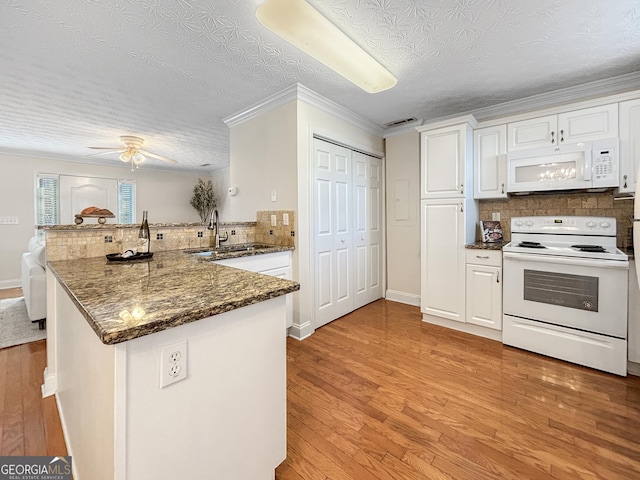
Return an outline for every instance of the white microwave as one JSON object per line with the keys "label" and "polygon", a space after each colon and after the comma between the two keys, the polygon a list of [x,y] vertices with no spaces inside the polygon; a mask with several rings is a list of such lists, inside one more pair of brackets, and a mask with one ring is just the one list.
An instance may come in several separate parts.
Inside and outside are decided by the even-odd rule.
{"label": "white microwave", "polygon": [[618,159],[618,138],[608,139],[512,152],[507,155],[508,169],[508,193],[518,193],[578,189],[602,189],[615,187],[619,186]]}

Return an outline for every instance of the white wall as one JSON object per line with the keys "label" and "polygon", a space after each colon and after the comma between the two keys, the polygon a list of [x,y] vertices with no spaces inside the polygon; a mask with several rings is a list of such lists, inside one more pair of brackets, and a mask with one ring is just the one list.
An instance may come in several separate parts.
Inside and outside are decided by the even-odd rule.
{"label": "white wall", "polygon": [[[226,198],[228,202],[222,222],[230,219],[237,221],[255,221],[257,210],[296,210],[297,199],[296,160],[296,102],[292,101],[275,109],[230,128],[230,172],[229,176],[230,186],[238,187],[238,195]],[[276,190],[277,200],[273,202],[271,196],[272,190]]]}
{"label": "white wall", "polygon": [[387,298],[419,306],[420,284],[420,240],[419,195],[420,191],[419,158],[419,132],[415,131],[386,138],[386,161],[387,209],[386,214],[387,236]]}
{"label": "white wall", "polygon": [[[200,221],[198,214],[189,203],[194,185],[198,179],[198,175],[149,170],[142,167],[132,172],[128,167],[92,165],[75,162],[66,162],[41,158],[0,154],[0,216],[14,216],[19,218],[19,225],[0,225],[0,289],[19,285],[20,273],[20,256],[25,251],[29,238],[34,235],[35,214],[34,199],[35,175],[39,173],[61,173],[65,174],[136,180],[137,202],[136,211],[137,219],[141,219],[143,210],[149,210],[149,223],[192,222]],[[213,178],[215,185],[224,185],[228,175],[224,172]],[[224,196],[224,191],[218,194]]]}

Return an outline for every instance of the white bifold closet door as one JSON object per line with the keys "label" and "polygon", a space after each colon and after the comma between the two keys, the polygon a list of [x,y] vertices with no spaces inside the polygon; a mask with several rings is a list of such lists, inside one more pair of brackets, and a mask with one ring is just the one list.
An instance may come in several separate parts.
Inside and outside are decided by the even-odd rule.
{"label": "white bifold closet door", "polygon": [[314,327],[317,328],[358,308],[382,297],[382,167],[380,159],[319,139],[314,139],[313,214],[313,266],[315,290],[315,304]]}

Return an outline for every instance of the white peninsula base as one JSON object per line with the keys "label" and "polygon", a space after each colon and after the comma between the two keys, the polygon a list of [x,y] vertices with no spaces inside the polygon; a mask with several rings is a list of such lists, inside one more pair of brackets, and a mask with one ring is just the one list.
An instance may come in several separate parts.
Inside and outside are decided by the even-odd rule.
{"label": "white peninsula base", "polygon": [[[76,480],[129,480],[222,479],[245,480],[274,479],[275,469],[286,457],[286,308],[283,296],[114,345],[103,345],[52,273],[48,272],[48,362],[43,390],[55,392],[69,454],[73,457],[74,476]],[[160,353],[162,348],[182,340],[187,340],[188,374],[185,380],[160,389]]]}

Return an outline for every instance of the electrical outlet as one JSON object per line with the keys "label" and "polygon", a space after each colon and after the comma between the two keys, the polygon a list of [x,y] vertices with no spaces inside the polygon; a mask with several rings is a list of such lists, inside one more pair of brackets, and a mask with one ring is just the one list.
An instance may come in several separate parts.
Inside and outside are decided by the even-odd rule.
{"label": "electrical outlet", "polygon": [[273,213],[270,217],[271,222],[271,226],[274,226],[274,228],[277,224],[276,215],[274,214]]}
{"label": "electrical outlet", "polygon": [[166,346],[161,349],[160,368],[161,368],[160,377],[160,388],[164,388],[187,377],[187,341],[183,340],[174,344]]}
{"label": "electrical outlet", "polygon": [[495,221],[500,221],[500,212],[492,212],[492,220]]}

